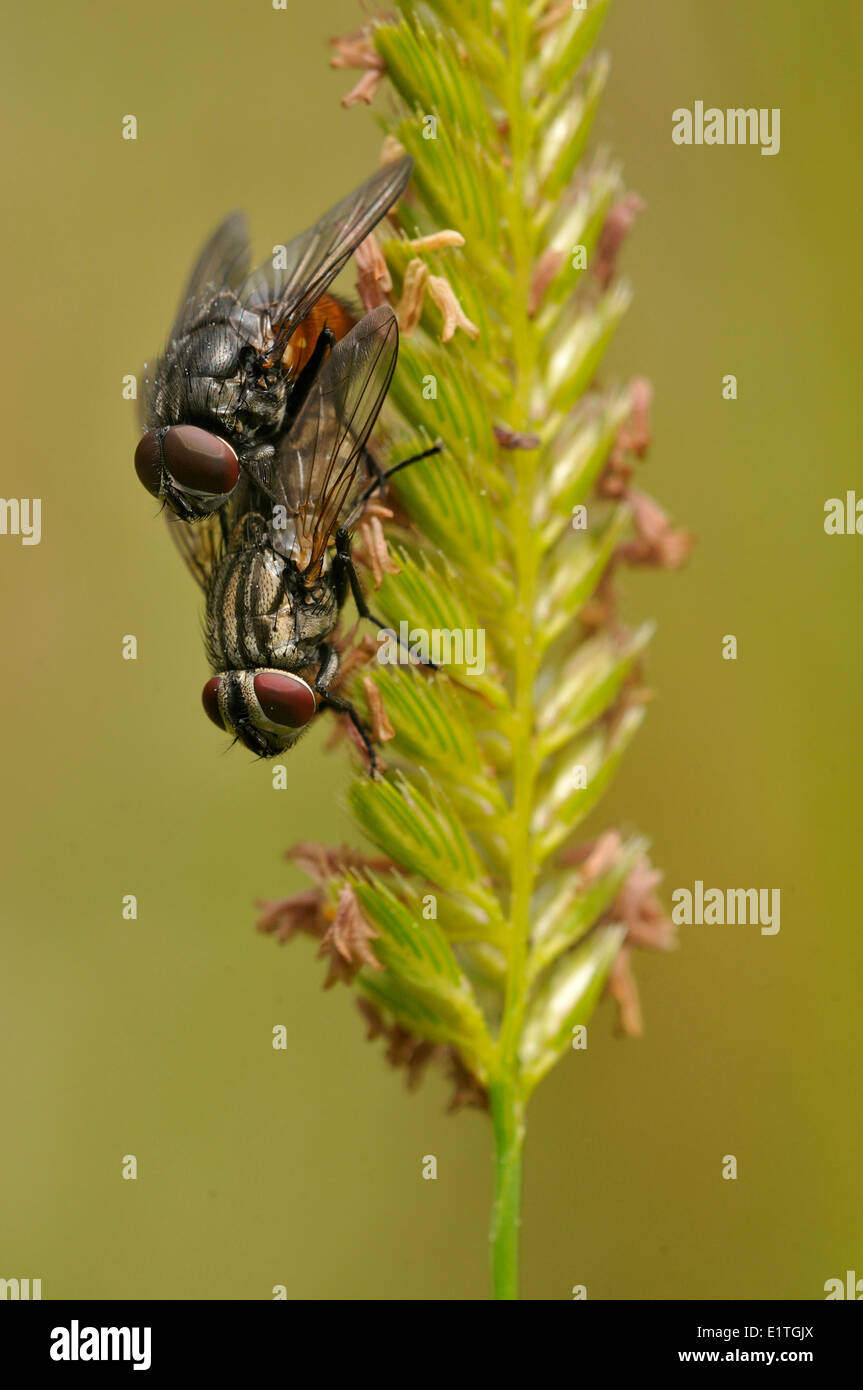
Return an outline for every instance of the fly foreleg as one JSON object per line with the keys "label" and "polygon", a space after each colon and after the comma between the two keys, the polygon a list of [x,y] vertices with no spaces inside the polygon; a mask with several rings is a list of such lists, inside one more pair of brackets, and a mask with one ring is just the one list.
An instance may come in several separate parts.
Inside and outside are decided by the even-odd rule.
{"label": "fly foreleg", "polygon": [[[350,535],[344,527],[337,529],[335,536],[335,545],[336,555],[333,563],[334,577],[338,591],[343,593],[348,584],[360,617],[372,621],[380,630],[392,631],[381,619],[372,613],[367,604],[351,553]],[[411,663],[435,670],[438,668],[432,663],[419,660],[411,656]],[[396,639],[404,651],[408,650],[396,635]]]}
{"label": "fly foreleg", "polygon": [[363,744],[369,761],[369,775],[375,780],[378,770],[378,761],[370,731],[366,728],[352,704],[343,697],[333,694],[331,688],[338,676],[340,665],[338,653],[328,646],[322,646],[321,651],[321,664],[314,683],[314,688],[320,699],[321,705],[348,716]]}

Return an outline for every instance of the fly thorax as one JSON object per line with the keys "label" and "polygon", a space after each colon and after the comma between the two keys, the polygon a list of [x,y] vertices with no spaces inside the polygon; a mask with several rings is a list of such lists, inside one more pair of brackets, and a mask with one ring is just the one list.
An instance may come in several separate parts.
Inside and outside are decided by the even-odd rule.
{"label": "fly thorax", "polygon": [[312,588],[301,590],[295,597],[295,623],[298,636],[303,643],[317,645],[332,633],[338,621],[339,607],[332,581],[329,574],[325,574]]}
{"label": "fly thorax", "polygon": [[153,399],[157,421],[163,425],[192,421],[204,426],[218,427],[236,449],[257,442],[281,429],[286,409],[287,387],[284,376],[265,355],[260,312],[242,308],[232,295],[223,295],[209,303],[206,319],[189,330],[182,338],[173,340],[160,363]]}

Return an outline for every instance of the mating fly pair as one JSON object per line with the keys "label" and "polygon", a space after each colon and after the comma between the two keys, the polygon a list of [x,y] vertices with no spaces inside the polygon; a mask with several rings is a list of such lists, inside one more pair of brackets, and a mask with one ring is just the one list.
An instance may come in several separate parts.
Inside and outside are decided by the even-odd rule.
{"label": "mating fly pair", "polygon": [[352,560],[349,540],[369,498],[385,482],[366,445],[390,384],[399,347],[394,310],[383,305],[355,323],[351,311],[326,289],[403,191],[413,165],[409,157],[385,167],[286,246],[280,269],[269,262],[251,271],[248,235],[241,213],[228,218],[207,243],[194,269],[166,349],[145,385],[146,430],[137,447],[134,466],[146,489],[165,501],[172,535],[206,597],[205,643],[213,675],[204,686],[203,704],[212,720],[261,757],[291,748],[322,706],[347,714],[362,737],[374,771],[375,761],[370,735],[349,702],[333,692],[340,657],[330,641],[350,589],[361,615],[370,618]]}

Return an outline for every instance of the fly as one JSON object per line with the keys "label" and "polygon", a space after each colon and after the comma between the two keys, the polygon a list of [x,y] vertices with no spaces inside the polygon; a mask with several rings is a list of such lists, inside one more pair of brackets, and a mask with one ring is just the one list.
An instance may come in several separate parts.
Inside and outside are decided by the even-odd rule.
{"label": "fly", "polygon": [[135,466],[143,485],[182,521],[198,520],[221,508],[243,475],[269,491],[278,465],[280,441],[296,419],[330,347],[349,332],[355,320],[348,306],[325,291],[356,249],[398,199],[410,177],[412,160],[408,157],[385,166],[282,249],[282,254],[252,271],[246,220],[240,212],[227,217],[205,246],[193,270],[165,351],[144,383],[146,429],[136,449]]}
{"label": "fly", "polygon": [[350,702],[335,692],[341,662],[332,638],[349,593],[361,615],[382,626],[367,607],[351,554],[351,535],[371,496],[394,471],[439,451],[439,444],[381,473],[368,450],[368,440],[387,393],[397,359],[398,329],[394,310],[385,304],[354,324],[343,306],[332,320],[325,287],[405,186],[411,167],[407,159],[371,179],[289,247],[290,283],[277,286],[259,270],[237,284],[230,218],[205,249],[192,276],[186,301],[148,391],[148,429],[138,446],[135,468],[148,489],[164,498],[171,535],[205,595],[205,642],[212,673],[203,690],[204,710],[215,723],[262,758],[277,755],[293,746],[321,708],[345,713],[362,738],[373,776],[377,762],[370,734]]}

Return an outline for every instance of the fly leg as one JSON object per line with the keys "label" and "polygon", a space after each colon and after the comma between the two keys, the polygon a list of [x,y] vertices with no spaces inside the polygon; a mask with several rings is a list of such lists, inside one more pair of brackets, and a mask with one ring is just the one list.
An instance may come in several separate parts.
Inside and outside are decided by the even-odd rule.
{"label": "fly leg", "polygon": [[361,500],[364,501],[376,491],[383,492],[386,484],[387,474],[381,467],[369,449],[366,446],[363,450],[363,458],[369,478],[374,479]]}
{"label": "fly leg", "polygon": [[375,474],[375,480],[361,497],[359,502],[365,502],[377,491],[384,491],[387,481],[396,473],[408,466],[442,452],[443,446],[442,442],[438,441],[427,449],[411,456],[403,460],[386,470],[382,470],[368,449],[364,451],[366,464],[369,472]]}
{"label": "fly leg", "polygon": [[[380,630],[391,631],[383,621],[372,613],[367,604],[351,554],[350,537],[346,528],[340,526],[335,535],[335,558],[333,562],[333,570],[337,593],[342,597],[348,584],[361,618],[366,618],[375,624]],[[411,658],[411,664],[422,666],[432,670],[438,669],[434,663]],[[396,639],[403,650],[408,650],[398,637]]]}
{"label": "fly leg", "polygon": [[320,699],[321,705],[347,715],[362,741],[369,761],[369,774],[374,780],[378,770],[378,762],[371,734],[363,723],[352,704],[346,699],[331,692],[331,688],[338,675],[340,664],[338,653],[331,647],[325,645],[320,648],[321,664],[314,682],[314,688]]}

